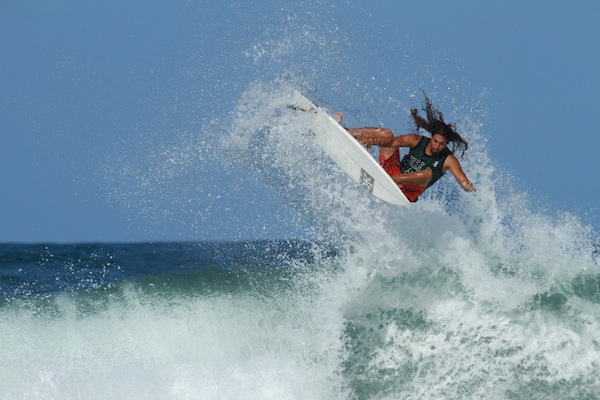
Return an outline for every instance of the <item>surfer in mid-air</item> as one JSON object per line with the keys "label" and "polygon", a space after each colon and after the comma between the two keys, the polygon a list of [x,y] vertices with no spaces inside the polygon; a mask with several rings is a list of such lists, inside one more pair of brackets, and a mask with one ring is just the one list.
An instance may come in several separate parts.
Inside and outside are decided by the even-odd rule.
{"label": "surfer in mid-air", "polygon": [[[419,196],[449,170],[460,185],[468,193],[476,190],[475,186],[469,181],[453,152],[461,150],[461,158],[468,147],[468,143],[457,133],[453,124],[446,123],[441,112],[433,107],[426,94],[423,109],[426,113],[427,120],[420,116],[417,108],[411,109],[411,115],[418,130],[422,128],[431,134],[430,138],[415,134],[409,134],[394,136],[391,130],[386,128],[367,127],[363,128],[346,128],[350,134],[367,147],[374,145],[380,146],[380,164],[411,202],[417,201]],[[401,161],[399,147],[406,147],[410,148],[409,152]],[[334,119],[341,124],[343,113],[335,114]]]}

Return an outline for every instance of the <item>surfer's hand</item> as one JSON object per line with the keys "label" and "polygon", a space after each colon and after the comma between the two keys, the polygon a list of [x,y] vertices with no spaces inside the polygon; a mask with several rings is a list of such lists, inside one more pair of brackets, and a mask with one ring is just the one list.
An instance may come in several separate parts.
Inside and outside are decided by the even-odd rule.
{"label": "surfer's hand", "polygon": [[468,180],[464,182],[463,181],[461,185],[464,191],[469,192],[477,191],[474,185],[469,181]]}

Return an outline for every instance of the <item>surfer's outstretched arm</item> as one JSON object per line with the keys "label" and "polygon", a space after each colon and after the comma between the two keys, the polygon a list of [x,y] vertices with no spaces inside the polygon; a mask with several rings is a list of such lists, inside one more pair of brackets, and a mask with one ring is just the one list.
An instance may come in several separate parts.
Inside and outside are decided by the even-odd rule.
{"label": "surfer's outstretched arm", "polygon": [[467,192],[471,192],[476,191],[475,186],[470,181],[465,174],[459,162],[454,155],[449,155],[444,163],[443,169],[444,171],[449,170],[463,189],[463,190]]}

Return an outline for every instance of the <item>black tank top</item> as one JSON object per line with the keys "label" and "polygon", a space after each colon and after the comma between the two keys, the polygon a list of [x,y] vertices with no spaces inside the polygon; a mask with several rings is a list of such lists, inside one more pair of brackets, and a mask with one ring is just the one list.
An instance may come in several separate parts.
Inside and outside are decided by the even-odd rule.
{"label": "black tank top", "polygon": [[428,188],[443,176],[443,165],[448,155],[453,154],[447,147],[437,156],[429,156],[425,154],[425,150],[428,144],[431,139],[426,137],[422,137],[419,143],[416,147],[410,149],[409,154],[405,155],[405,156],[400,164],[401,172],[405,173],[410,172],[418,172],[429,168],[432,172],[432,178],[427,186]]}

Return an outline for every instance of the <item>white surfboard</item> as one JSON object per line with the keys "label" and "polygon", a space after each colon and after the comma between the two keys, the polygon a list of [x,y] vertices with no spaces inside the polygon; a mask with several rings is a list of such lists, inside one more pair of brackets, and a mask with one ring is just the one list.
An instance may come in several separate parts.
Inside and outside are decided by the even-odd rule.
{"label": "white surfboard", "polygon": [[362,145],[328,114],[299,92],[295,92],[290,108],[303,112],[313,112],[317,122],[310,128],[315,137],[315,141],[332,159],[338,166],[356,182],[363,186],[377,197],[387,202],[397,205],[408,205],[410,202],[391,178]]}

